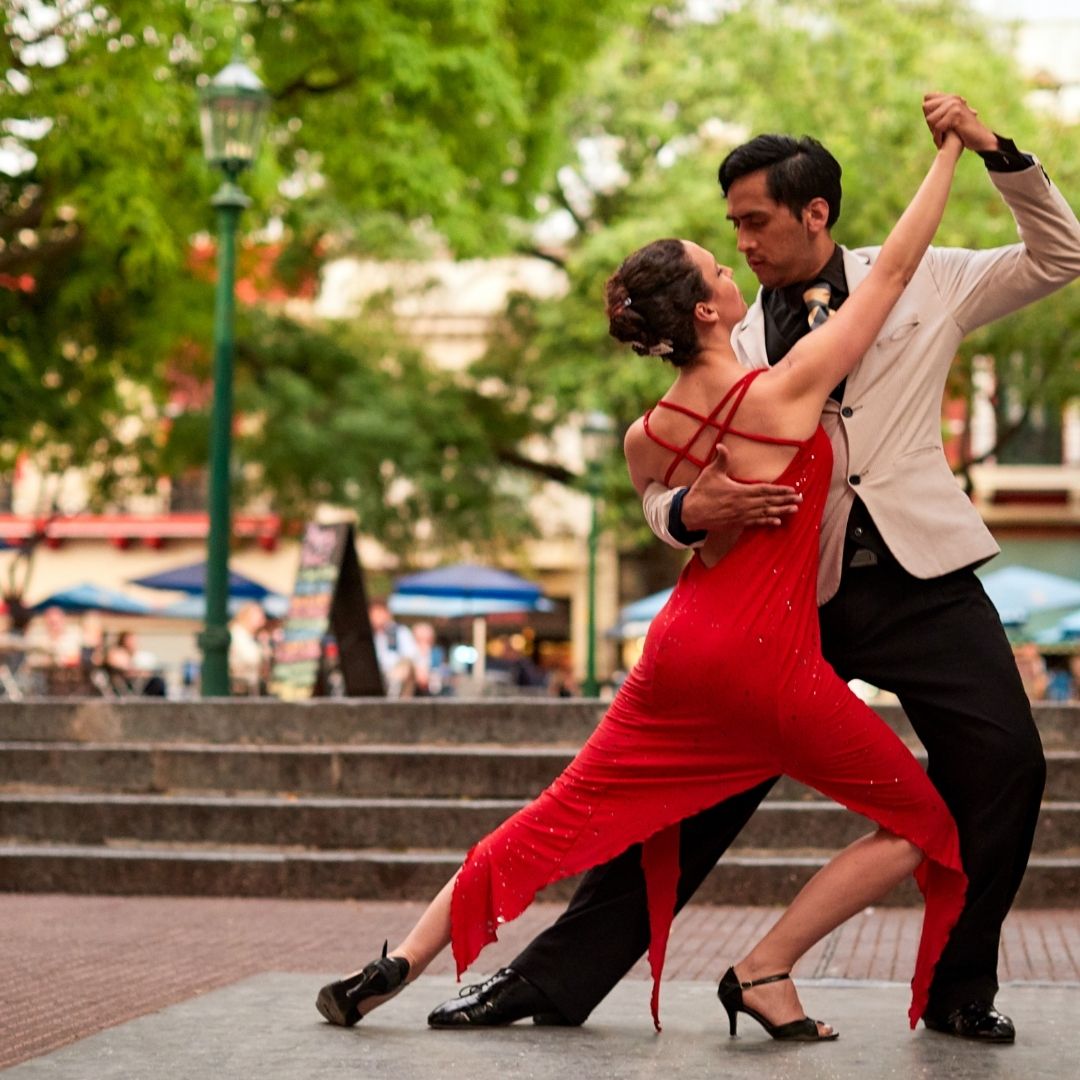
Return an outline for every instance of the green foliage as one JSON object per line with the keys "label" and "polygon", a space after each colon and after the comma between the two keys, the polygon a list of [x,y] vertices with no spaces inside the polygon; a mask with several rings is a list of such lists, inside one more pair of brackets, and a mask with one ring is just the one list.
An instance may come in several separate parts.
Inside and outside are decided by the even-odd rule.
{"label": "green foliage", "polygon": [[[528,214],[561,145],[560,104],[581,64],[601,42],[615,3],[560,0],[269,0],[231,4],[213,0],[6,0],[0,42],[0,116],[5,134],[33,155],[32,163],[0,177],[0,470],[24,451],[54,465],[94,463],[101,501],[116,487],[115,458],[135,452],[147,481],[205,459],[205,447],[195,448],[203,419],[186,417],[167,429],[136,431],[119,421],[133,410],[152,422],[147,390],[162,413],[177,366],[206,378],[213,303],[211,274],[192,265],[192,240],[215,227],[209,199],[217,180],[203,162],[197,123],[197,85],[239,52],[255,67],[273,99],[265,147],[245,187],[255,200],[241,227],[277,222],[281,240],[274,280],[295,288],[316,274],[323,259],[347,251],[420,255],[439,243],[463,253],[505,250],[512,222]],[[307,452],[290,478],[285,461],[265,473],[280,481],[283,501],[294,508],[307,478],[338,465]],[[281,347],[314,355],[325,339],[279,320],[282,343],[260,336],[264,367]],[[418,392],[411,423],[431,421],[416,358],[393,404],[407,443],[406,392]],[[294,405],[316,405],[325,387],[298,362],[293,382],[270,383]],[[488,512],[468,515],[478,495],[462,491],[457,515],[445,504],[447,530],[472,534]],[[366,348],[345,342],[334,356],[342,369],[366,363]],[[423,472],[417,450],[404,454],[410,470]],[[381,435],[377,425],[364,425],[360,438]],[[361,391],[356,374],[342,389]]]}
{"label": "green foliage", "polygon": [[[210,274],[192,259],[192,241],[214,228],[209,198],[216,181],[201,159],[196,120],[198,80],[222,68],[236,47],[253,64],[273,97],[264,150],[244,185],[255,201],[242,226],[274,225],[278,253],[271,277],[293,289],[311,282],[325,259],[347,252],[410,258],[447,248],[460,255],[543,248],[530,231],[538,205],[562,210],[577,225],[574,237],[542,251],[568,270],[570,289],[558,302],[514,298],[484,360],[465,373],[436,372],[394,335],[385,313],[374,308],[350,326],[306,326],[257,309],[240,312],[236,405],[247,416],[237,440],[238,483],[267,492],[283,512],[303,515],[321,500],[356,506],[366,530],[401,548],[415,541],[418,521],[435,530],[430,539],[506,542],[524,528],[522,506],[535,478],[570,479],[523,457],[522,443],[596,407],[626,423],[656,399],[671,377],[660,361],[633,356],[607,339],[601,301],[603,281],[629,251],[660,235],[688,236],[712,248],[750,294],[757,284],[736,253],[715,179],[717,163],[736,142],[765,129],[818,134],[845,165],[845,200],[836,238],[851,245],[880,241],[914,189],[931,153],[919,100],[931,88],[964,93],[993,127],[1040,154],[1065,193],[1080,192],[1080,157],[1065,153],[1077,130],[1026,109],[1024,83],[1005,50],[960,0],[716,0],[712,22],[690,16],[709,5],[519,0],[111,0],[56,3],[4,0],[0,111],[7,134],[37,155],[33,165],[0,181],[0,470],[22,449],[71,465],[93,463],[102,500],[124,479],[116,462],[135,453],[145,479],[178,474],[205,460],[205,416],[198,408],[154,426],[178,381],[206,387],[213,304]],[[956,369],[956,390],[964,393],[973,351],[1021,352],[1026,360],[1010,376],[1025,399],[1053,403],[1079,392],[1072,348],[1080,331],[1076,288],[973,337]],[[974,158],[965,163],[938,242],[973,247],[1013,242],[1012,220]],[[627,542],[643,530],[617,449],[605,470],[610,506]],[[141,432],[122,421],[134,411],[148,419]]]}
{"label": "green foliage", "polygon": [[363,530],[404,555],[414,543],[419,521],[435,522],[437,539],[465,539],[479,549],[505,547],[530,529],[520,494],[507,489],[501,474],[500,451],[511,452],[526,431],[523,421],[504,411],[501,399],[487,398],[443,371],[434,371],[415,349],[402,344],[385,313],[372,306],[353,326],[313,331],[253,312],[244,335],[237,389],[237,410],[247,418],[237,449],[244,460],[259,463],[248,475],[249,491],[271,491],[281,512],[301,514],[321,502],[355,507]]}
{"label": "green foliage", "polygon": [[[488,372],[516,377],[545,408],[560,413],[599,407],[626,424],[654,402],[670,382],[671,370],[655,359],[639,358],[607,338],[602,302],[604,280],[630,251],[662,235],[695,239],[736,269],[736,278],[748,296],[758,285],[738,254],[715,179],[718,163],[732,146],[763,130],[814,134],[832,150],[844,167],[844,203],[834,236],[850,246],[880,243],[920,181],[933,150],[921,113],[921,95],[932,90],[963,93],[993,128],[1041,155],[1061,188],[1075,197],[1080,188],[1076,157],[1060,151],[1076,141],[1076,128],[1031,112],[1024,104],[1025,82],[1005,51],[963,4],[932,0],[844,2],[840,0],[720,4],[715,22],[693,22],[658,8],[643,25],[627,25],[591,66],[571,114],[571,141],[615,146],[623,182],[579,193],[587,168],[579,161],[577,184],[564,171],[552,202],[570,206],[579,228],[564,254],[572,286],[560,301],[518,305],[507,314],[509,322],[530,327],[530,349],[514,356],[499,339],[483,363]],[[1075,285],[1059,298],[990,327],[972,340],[956,369],[955,392],[968,392],[968,360],[975,349],[1003,356],[1020,349],[1027,362],[1019,368],[1021,396],[1054,405],[1080,392],[1074,345],[1080,324],[1080,305]],[[974,156],[964,161],[938,243],[982,248],[1016,241],[1014,221]],[[644,536],[640,510],[615,451],[607,469],[609,505],[623,537]]]}

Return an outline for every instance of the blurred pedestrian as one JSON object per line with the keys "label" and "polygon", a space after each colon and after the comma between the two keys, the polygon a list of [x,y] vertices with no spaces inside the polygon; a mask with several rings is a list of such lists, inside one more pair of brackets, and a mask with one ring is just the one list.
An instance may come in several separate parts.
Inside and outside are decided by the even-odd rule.
{"label": "blurred pedestrian", "polygon": [[552,670],[548,678],[547,691],[550,696],[561,698],[570,698],[580,696],[580,688],[569,666],[560,666]]}
{"label": "blurred pedestrian", "polygon": [[146,696],[164,697],[166,692],[165,681],[158,670],[159,664],[157,659],[152,653],[140,648],[135,633],[129,630],[124,630],[118,634],[114,643],[104,645],[104,666],[112,686],[118,693],[134,693]]}
{"label": "blurred pedestrian", "polygon": [[1024,643],[1014,647],[1014,658],[1026,693],[1030,701],[1045,700],[1049,683],[1049,678],[1045,661],[1035,643]]}
{"label": "blurred pedestrian", "polygon": [[100,611],[90,611],[85,613],[81,621],[81,666],[87,670],[93,670],[102,666],[104,659],[105,637],[103,620]]}
{"label": "blurred pedestrian", "polygon": [[266,617],[261,605],[254,601],[249,601],[241,606],[229,625],[230,638],[228,662],[230,679],[234,694],[261,695],[265,666],[265,647],[259,636],[266,623]]}
{"label": "blurred pedestrian", "polygon": [[401,665],[402,661],[414,662],[416,657],[416,643],[410,630],[393,619],[385,600],[377,598],[369,604],[369,619],[372,630],[377,661],[389,696],[399,696],[402,688],[410,683],[413,676],[408,668]]}
{"label": "blurred pedestrian", "polygon": [[413,626],[412,631],[415,647],[414,665],[415,669],[416,696],[439,696],[449,689],[449,669],[445,661],[445,651],[438,645],[434,627],[429,622],[420,622]]}
{"label": "blurred pedestrian", "polygon": [[82,638],[79,628],[68,620],[66,613],[58,606],[49,606],[34,622],[26,639],[29,653],[28,662],[31,666],[72,668],[80,666],[82,659]]}

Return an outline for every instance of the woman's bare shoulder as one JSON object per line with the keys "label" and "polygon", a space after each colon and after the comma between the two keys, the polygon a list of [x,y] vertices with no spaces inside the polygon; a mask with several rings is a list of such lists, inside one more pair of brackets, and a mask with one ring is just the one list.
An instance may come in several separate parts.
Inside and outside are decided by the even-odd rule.
{"label": "woman's bare shoulder", "polygon": [[628,454],[634,449],[639,449],[649,444],[649,440],[645,425],[645,417],[644,414],[631,423],[624,436],[624,452]]}
{"label": "woman's bare shoulder", "polygon": [[647,433],[644,415],[633,422],[628,428],[624,437],[624,455],[632,481],[640,493],[651,482],[657,478],[657,447]]}

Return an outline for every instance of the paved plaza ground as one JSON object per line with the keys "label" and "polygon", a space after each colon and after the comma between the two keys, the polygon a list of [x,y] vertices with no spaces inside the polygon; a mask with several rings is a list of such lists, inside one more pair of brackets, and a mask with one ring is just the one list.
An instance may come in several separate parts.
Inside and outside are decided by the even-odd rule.
{"label": "paved plaza ground", "polygon": [[[984,1048],[906,1026],[907,987],[921,916],[918,910],[878,908],[855,918],[809,953],[796,970],[809,1012],[834,1022],[843,1034],[835,1045],[792,1047],[773,1043],[745,1017],[733,1042],[714,993],[717,977],[778,915],[780,909],[692,906],[675,923],[662,992],[663,1034],[654,1036],[649,1018],[647,973],[640,964],[581,1029],[553,1030],[522,1024],[497,1032],[438,1032],[425,1028],[426,1011],[457,992],[448,955],[424,979],[354,1030],[331,1029],[313,1010],[320,983],[372,959],[384,938],[399,938],[422,908],[418,903],[84,896],[0,894],[0,1066],[16,1077],[73,1080],[284,1077],[388,1076],[404,1079],[576,1077],[827,1077],[1070,1078],[1076,1075],[1075,1034],[1080,1014],[1080,911],[1026,910],[1010,915],[1003,940],[999,1005],[1016,1019],[1020,1036],[1015,1047]],[[472,982],[501,966],[562,908],[538,903],[481,956]]]}

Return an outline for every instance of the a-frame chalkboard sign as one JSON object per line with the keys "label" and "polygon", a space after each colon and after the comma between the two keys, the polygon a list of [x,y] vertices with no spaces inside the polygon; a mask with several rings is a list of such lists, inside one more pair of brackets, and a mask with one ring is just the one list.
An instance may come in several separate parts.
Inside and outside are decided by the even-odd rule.
{"label": "a-frame chalkboard sign", "polygon": [[284,637],[275,647],[269,692],[285,700],[299,700],[325,693],[325,651],[328,634],[336,640],[345,693],[349,696],[382,696],[385,691],[375,652],[362,571],[357,555],[353,525],[346,523],[308,523],[303,534],[298,571],[284,626]]}

